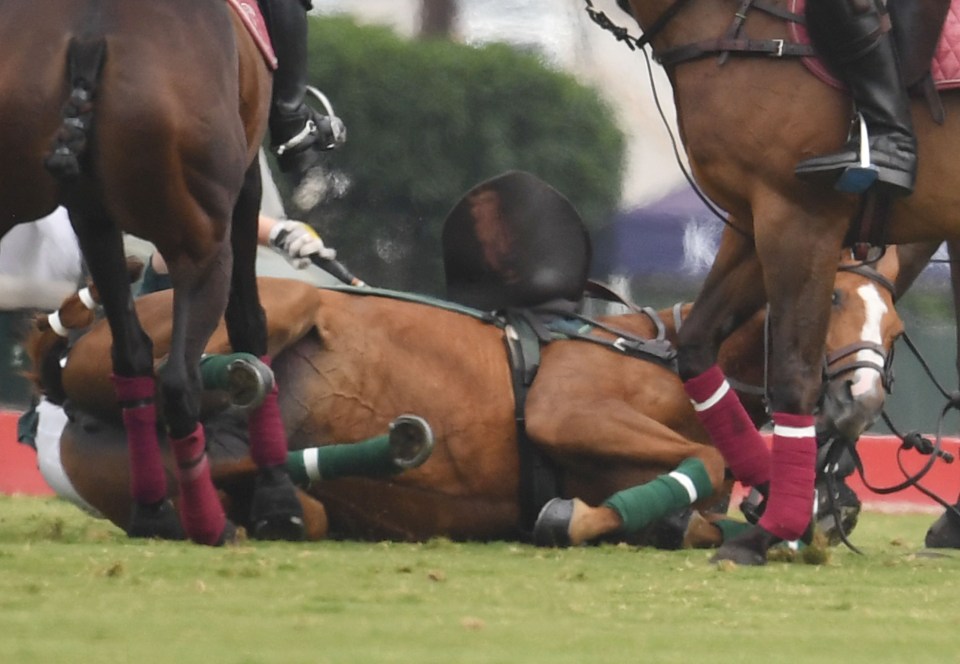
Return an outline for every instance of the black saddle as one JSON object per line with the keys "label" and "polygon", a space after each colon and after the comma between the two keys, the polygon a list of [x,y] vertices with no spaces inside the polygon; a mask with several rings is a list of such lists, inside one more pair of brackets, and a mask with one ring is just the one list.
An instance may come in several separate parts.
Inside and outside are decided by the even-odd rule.
{"label": "black saddle", "polygon": [[443,228],[442,239],[448,300],[486,311],[536,306],[555,301],[577,302],[581,299],[589,270],[591,251],[590,240],[581,218],[571,203],[552,187],[532,174],[520,171],[510,171],[478,185],[465,194],[448,215]]}

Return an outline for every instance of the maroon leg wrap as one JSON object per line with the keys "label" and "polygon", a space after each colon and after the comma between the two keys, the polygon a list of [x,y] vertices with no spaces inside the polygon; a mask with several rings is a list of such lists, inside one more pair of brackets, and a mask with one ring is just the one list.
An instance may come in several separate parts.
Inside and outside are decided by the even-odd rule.
{"label": "maroon leg wrap", "polygon": [[685,382],[684,387],[696,410],[699,419],[737,480],[748,486],[756,486],[770,480],[771,455],[770,451],[744,409],[737,396],[729,386],[721,369],[715,365],[705,372]]}
{"label": "maroon leg wrap", "polygon": [[[278,403],[278,389],[275,384],[272,389],[266,396],[262,404],[251,413],[249,419],[250,448],[252,457],[257,466],[262,468],[282,465],[286,463],[287,453],[287,441]],[[264,356],[259,359],[269,366],[270,360],[269,356]]]}
{"label": "maroon leg wrap", "polygon": [[[133,377],[123,377],[115,374],[111,376],[117,396],[122,408],[122,416],[126,433],[130,466],[131,495],[135,502],[148,505],[155,504],[167,497],[167,483],[157,433],[157,419],[154,401],[155,385],[154,378],[149,376]],[[132,404],[123,408],[124,403]]]}
{"label": "maroon leg wrap", "polygon": [[771,533],[785,540],[795,540],[802,536],[808,525],[812,515],[814,495],[816,455],[816,441],[813,415],[795,415],[783,413],[773,413],[774,431],[770,491],[765,510],[758,524]]}
{"label": "maroon leg wrap", "polygon": [[217,544],[224,532],[226,521],[224,510],[212,482],[208,460],[205,450],[205,437],[202,425],[198,425],[193,433],[184,438],[171,440],[171,444],[177,464],[177,475],[179,483],[181,500],[180,507],[181,520],[186,534],[193,541],[200,544],[213,545]]}

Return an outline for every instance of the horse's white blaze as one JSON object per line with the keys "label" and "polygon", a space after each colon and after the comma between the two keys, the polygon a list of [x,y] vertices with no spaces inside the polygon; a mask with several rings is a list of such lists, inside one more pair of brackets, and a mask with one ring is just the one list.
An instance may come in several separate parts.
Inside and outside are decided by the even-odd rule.
{"label": "horse's white blaze", "polygon": [[[888,309],[881,297],[875,285],[869,284],[858,287],[857,292],[864,304],[865,317],[860,336],[861,341],[882,344],[881,322]],[[855,370],[853,382],[850,387],[852,396],[856,398],[869,392],[879,389],[885,359],[878,351],[865,349],[857,352],[856,360],[873,364],[877,368],[862,367]]]}

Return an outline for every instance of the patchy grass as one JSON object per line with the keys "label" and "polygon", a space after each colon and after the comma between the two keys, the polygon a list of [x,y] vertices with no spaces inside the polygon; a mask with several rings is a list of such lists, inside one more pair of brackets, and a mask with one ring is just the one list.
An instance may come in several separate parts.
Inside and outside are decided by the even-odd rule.
{"label": "patchy grass", "polygon": [[707,551],[660,552],[617,545],[549,551],[511,543],[475,544],[435,540],[422,544],[333,542],[302,544],[252,542],[213,550],[182,543],[127,540],[120,531],[54,499],[0,497],[0,661],[8,664],[80,661],[203,664],[330,663],[631,662],[820,662],[836,656],[847,662],[958,662],[954,619],[960,588],[960,555],[928,556],[920,547],[931,516],[864,514],[853,539],[868,555],[860,557],[842,548],[830,550],[821,564],[805,564],[800,556],[760,568],[711,565]]}

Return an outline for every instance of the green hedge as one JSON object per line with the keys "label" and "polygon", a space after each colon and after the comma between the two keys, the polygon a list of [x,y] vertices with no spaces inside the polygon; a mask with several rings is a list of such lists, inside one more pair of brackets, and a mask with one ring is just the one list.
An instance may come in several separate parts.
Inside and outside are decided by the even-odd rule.
{"label": "green hedge", "polygon": [[510,169],[528,170],[549,182],[573,202],[590,228],[604,223],[619,201],[624,155],[624,138],[609,109],[593,90],[582,85],[569,75],[550,69],[535,56],[505,45],[471,47],[440,40],[409,41],[382,27],[359,26],[346,17],[311,18],[310,35],[310,81],[327,94],[348,128],[348,142],[328,157],[328,168],[344,173],[351,182],[346,194],[315,209],[309,219],[340,252],[344,262],[375,285],[439,293],[443,283],[440,231],[447,212],[466,190],[479,182]]}

